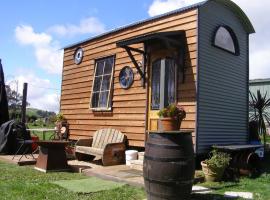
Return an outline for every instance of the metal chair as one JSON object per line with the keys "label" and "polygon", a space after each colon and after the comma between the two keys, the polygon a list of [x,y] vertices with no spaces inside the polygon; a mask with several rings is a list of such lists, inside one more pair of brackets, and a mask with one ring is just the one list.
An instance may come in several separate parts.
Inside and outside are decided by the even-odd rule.
{"label": "metal chair", "polygon": [[[32,140],[28,140],[20,139],[16,139],[18,140],[18,144],[20,144],[19,148],[18,149],[14,155],[12,159],[12,161],[15,157],[16,156],[21,152],[22,152],[21,157],[20,156],[19,161],[21,160],[24,155],[28,160],[27,154],[29,153],[27,152],[31,152],[29,154],[31,155],[33,159],[35,159],[33,155],[34,152],[32,152],[32,144],[35,142]],[[34,150],[36,151],[39,149]]]}
{"label": "metal chair", "polygon": [[18,146],[19,147],[13,157],[12,160],[18,155],[21,153],[21,155],[19,159],[19,161],[21,160],[24,155],[28,160],[27,154],[29,154],[31,155],[33,159],[35,159],[33,155],[34,152],[36,152],[38,150],[37,148],[33,153],[32,149],[32,144],[36,143],[35,142],[34,140],[30,139],[31,138],[30,136],[24,127],[20,127],[12,131],[17,132],[17,138],[16,138]]}

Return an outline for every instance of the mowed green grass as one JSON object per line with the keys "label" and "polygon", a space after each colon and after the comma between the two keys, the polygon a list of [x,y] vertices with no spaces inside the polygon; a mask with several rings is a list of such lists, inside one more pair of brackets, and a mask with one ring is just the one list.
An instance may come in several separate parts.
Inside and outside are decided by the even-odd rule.
{"label": "mowed green grass", "polygon": [[132,187],[126,185],[120,188],[91,194],[80,194],[71,192],[52,183],[53,181],[62,180],[76,180],[86,178],[88,178],[80,174],[63,172],[64,173],[43,173],[35,170],[31,167],[18,166],[11,164],[7,164],[0,161],[0,200],[24,200],[37,199],[44,200],[42,199],[59,200],[83,200],[87,199],[114,200],[126,200],[145,199],[145,194],[143,189]]}
{"label": "mowed green grass", "polygon": [[[255,178],[241,177],[239,181],[240,182],[227,182],[213,183],[207,182],[199,184],[199,185],[207,187],[212,189],[214,194],[212,195],[208,195],[209,199],[215,199],[215,195],[220,197],[227,191],[244,192],[252,192],[254,200],[270,200],[270,152],[268,152],[265,156],[265,158],[261,165],[262,167],[262,172],[263,172],[259,177]],[[205,198],[201,198],[204,199],[208,199],[204,196],[200,196]],[[224,198],[217,198],[220,199],[226,199]]]}
{"label": "mowed green grass", "polygon": [[241,178],[239,182],[228,182],[214,183],[206,182],[202,184],[198,184],[205,187],[210,188],[213,190],[213,194],[205,195],[198,195],[202,198],[200,199],[215,199],[219,197],[218,199],[225,199],[227,198],[222,198],[223,194],[227,191],[242,192],[252,192],[254,200],[270,200],[270,185],[269,187],[270,181],[270,174],[264,173],[259,177],[255,179],[247,178]]}
{"label": "mowed green grass", "polygon": [[[80,194],[71,192],[52,183],[53,181],[64,180],[75,180],[89,178],[85,176],[77,173],[69,173],[65,172],[59,173],[43,173],[35,170],[31,167],[23,166],[20,167],[12,164],[8,164],[0,161],[0,200],[17,200],[40,199],[65,200],[83,200],[87,199],[104,200],[136,200],[145,199],[146,195],[143,189],[129,186],[126,185],[120,188],[91,194]],[[192,200],[218,200],[216,199],[224,200],[224,192],[229,191],[252,192],[255,200],[270,200],[270,158],[269,154],[263,165],[264,172],[260,177],[253,179],[245,177],[240,179],[238,182],[202,183],[198,184],[210,188],[213,192],[210,194],[192,194]]]}
{"label": "mowed green grass", "polygon": [[[48,126],[44,127],[40,125],[37,125],[35,126],[31,123],[29,123],[27,124],[29,129],[54,129],[55,126],[52,124]],[[45,140],[49,140],[52,139],[55,133],[54,131],[48,131],[46,132],[45,133]],[[43,136],[42,132],[38,131],[31,131],[31,135],[36,136],[40,137],[39,138],[39,140],[43,140]]]}

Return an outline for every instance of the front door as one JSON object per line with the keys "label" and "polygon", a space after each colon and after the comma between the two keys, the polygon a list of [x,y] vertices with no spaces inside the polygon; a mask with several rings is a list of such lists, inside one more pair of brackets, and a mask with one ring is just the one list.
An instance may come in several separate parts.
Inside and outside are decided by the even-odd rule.
{"label": "front door", "polygon": [[177,81],[178,69],[175,57],[173,52],[167,50],[165,51],[159,51],[152,54],[151,53],[150,71],[149,88],[148,123],[148,131],[154,131],[158,129],[158,118],[159,118],[157,114],[160,109],[166,107],[170,104],[177,102]]}

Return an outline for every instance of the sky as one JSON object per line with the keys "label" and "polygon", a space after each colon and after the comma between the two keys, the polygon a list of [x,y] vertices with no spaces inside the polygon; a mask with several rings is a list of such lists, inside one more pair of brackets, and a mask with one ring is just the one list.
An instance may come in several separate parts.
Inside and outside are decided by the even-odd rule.
{"label": "sky", "polygon": [[[63,63],[63,47],[97,35],[121,26],[125,25],[195,3],[200,2],[199,0],[119,0],[58,0],[54,1],[50,0],[29,0],[25,1],[15,0],[10,0],[1,2],[0,23],[0,57],[4,69],[6,81],[11,87],[21,93],[23,82],[28,82],[28,101],[31,107],[58,112],[59,107],[61,84],[61,75]],[[268,15],[270,11],[270,0],[232,0],[236,3],[243,9],[251,21],[256,31],[255,34],[250,35],[250,79],[261,78],[270,78],[270,30],[269,26],[270,22]]]}

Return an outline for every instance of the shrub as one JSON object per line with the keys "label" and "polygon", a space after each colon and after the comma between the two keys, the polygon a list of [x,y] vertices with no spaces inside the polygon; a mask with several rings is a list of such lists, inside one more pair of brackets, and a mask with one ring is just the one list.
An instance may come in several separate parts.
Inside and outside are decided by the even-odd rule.
{"label": "shrub", "polygon": [[219,152],[219,151],[215,149],[210,152],[210,158],[205,160],[205,162],[209,167],[214,168],[221,168],[226,167],[228,166],[231,159],[231,158],[230,154],[222,152]]}

